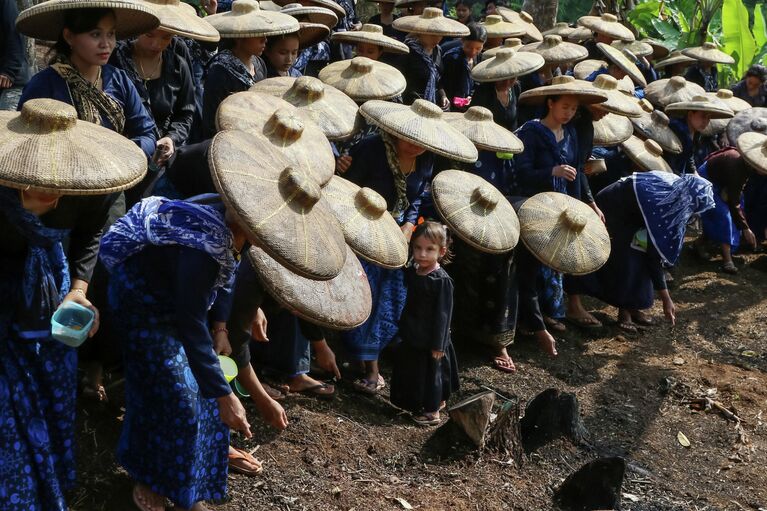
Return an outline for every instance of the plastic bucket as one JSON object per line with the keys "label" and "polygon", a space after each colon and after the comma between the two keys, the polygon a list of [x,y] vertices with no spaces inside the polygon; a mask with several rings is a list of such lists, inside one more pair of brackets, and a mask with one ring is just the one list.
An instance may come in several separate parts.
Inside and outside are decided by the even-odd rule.
{"label": "plastic bucket", "polygon": [[95,313],[90,309],[71,301],[68,301],[58,308],[51,319],[51,332],[53,338],[71,347],[79,347],[86,339],[95,319]]}
{"label": "plastic bucket", "polygon": [[238,373],[238,369],[236,364],[234,360],[228,357],[223,355],[219,355],[218,357],[221,368],[227,383],[229,383],[236,377]]}

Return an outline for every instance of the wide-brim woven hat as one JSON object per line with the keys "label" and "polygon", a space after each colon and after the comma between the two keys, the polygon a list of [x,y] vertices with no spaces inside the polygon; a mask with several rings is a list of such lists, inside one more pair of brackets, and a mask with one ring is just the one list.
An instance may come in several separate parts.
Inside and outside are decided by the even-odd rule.
{"label": "wide-brim woven hat", "polygon": [[642,100],[645,107],[640,117],[631,119],[635,132],[647,139],[651,139],[658,143],[664,151],[674,154],[680,154],[683,149],[681,142],[675,133],[669,126],[669,119],[666,114],[659,110],[654,110],[647,100]]}
{"label": "wide-brim woven hat", "polygon": [[497,152],[517,154],[522,152],[524,148],[523,142],[510,131],[494,122],[492,112],[485,107],[473,106],[464,113],[445,113],[445,120],[470,140],[478,149]]}
{"label": "wide-brim woven hat", "polygon": [[747,132],[738,136],[736,145],[739,151],[748,164],[761,174],[767,174],[767,134],[756,132]]}
{"label": "wide-brim woven hat", "polygon": [[573,76],[577,79],[584,80],[597,70],[608,67],[608,63],[602,60],[589,59],[576,63],[573,69]]}
{"label": "wide-brim woven hat", "polygon": [[348,247],[345,263],[340,273],[332,279],[322,281],[310,279],[298,275],[282,265],[258,247],[251,247],[248,252],[248,258],[264,286],[271,296],[283,307],[300,318],[324,328],[335,330],[348,330],[361,325],[368,319],[372,309],[372,293],[365,273],[359,261]]}
{"label": "wide-brim woven hat", "polygon": [[[727,105],[735,114],[752,107],[749,103],[739,98],[734,96],[733,92],[729,89],[719,89],[716,93],[710,92],[705,95],[715,98]],[[702,136],[713,136],[722,133],[726,130],[729,119],[712,119],[707,126],[702,132]]]}
{"label": "wide-brim woven hat", "polygon": [[478,153],[471,141],[444,120],[442,110],[434,104],[425,100],[417,99],[411,106],[384,101],[372,100],[365,103],[360,107],[360,113],[371,123],[390,134],[424,148],[436,154],[459,161],[472,163],[478,159]]}
{"label": "wide-brim woven hat", "polygon": [[488,15],[485,20],[481,25],[487,30],[487,39],[492,39],[518,37],[526,35],[525,29],[517,24],[513,24],[505,21],[500,15]]}
{"label": "wide-brim woven hat", "polygon": [[364,57],[355,57],[350,60],[343,60],[332,63],[323,68],[319,74],[319,79],[325,83],[336,88],[359,104],[371,99],[386,100],[400,96],[406,88],[406,80],[403,74],[397,69],[387,64]]}
{"label": "wide-brim woven hat", "polygon": [[72,9],[110,9],[114,12],[116,20],[116,38],[123,39],[151,31],[159,26],[160,20],[150,5],[131,0],[49,0],[23,10],[16,19],[16,27],[19,32],[29,37],[49,41],[57,41],[64,28],[65,12]]}
{"label": "wide-brim woven hat", "polygon": [[368,261],[379,266],[391,269],[400,268],[406,264],[408,257],[408,243],[399,226],[387,209],[386,200],[371,188],[362,188],[355,184],[338,176],[334,176],[324,188],[322,192],[341,226],[347,243],[356,254]]}
{"label": "wide-brim woven hat", "polygon": [[711,119],[726,119],[734,117],[734,113],[727,105],[715,98],[703,95],[692,97],[693,100],[674,103],[666,106],[665,111],[669,116],[683,116],[692,111],[696,111],[708,113]]}
{"label": "wide-brim woven hat", "polygon": [[563,41],[561,36],[557,35],[545,35],[543,42],[533,43],[525,46],[520,51],[532,52],[541,55],[544,59],[547,65],[567,63],[573,63],[585,59],[588,55],[588,50],[584,47],[580,45]]}
{"label": "wide-brim woven hat", "polygon": [[311,279],[327,280],[337,276],[341,271],[347,255],[346,246],[341,228],[325,200],[315,179],[305,168],[297,167],[262,134],[235,130],[224,130],[215,135],[210,146],[208,159],[213,183],[227,206],[235,215],[240,225],[269,255],[294,272]]}
{"label": "wide-brim woven hat", "polygon": [[570,33],[565,38],[570,42],[576,43],[580,44],[593,39],[593,32],[589,29],[585,27],[577,27]]}
{"label": "wide-brim woven hat", "polygon": [[633,135],[628,139],[620,144],[625,154],[638,166],[641,171],[659,171],[672,172],[671,168],[663,157],[663,150],[657,142],[651,139],[643,140]]}
{"label": "wide-brim woven hat", "polygon": [[620,23],[615,15],[609,13],[605,13],[600,16],[584,16],[578,19],[577,24],[588,29],[593,32],[602,34],[617,40],[626,41],[634,41],[635,37],[632,31],[627,27]]}
{"label": "wide-brim woven hat", "polygon": [[331,10],[323,7],[313,6],[305,6],[299,3],[291,3],[284,6],[280,11],[283,14],[292,16],[301,22],[305,22],[324,25],[331,29],[337,25],[338,21],[338,16]]}
{"label": "wide-brim woven hat", "polygon": [[348,43],[352,44],[365,43],[380,47],[385,52],[405,54],[409,53],[409,46],[396,39],[383,34],[383,28],[379,25],[365,23],[360,30],[336,32],[332,34],[331,40],[335,42]]}
{"label": "wide-brim woven hat", "polygon": [[601,74],[592,82],[585,82],[606,95],[607,100],[599,104],[598,107],[611,113],[622,115],[628,117],[640,117],[643,111],[637,99],[622,92],[619,87],[619,81],[612,76],[607,74]]}
{"label": "wide-brim woven hat", "polygon": [[195,9],[190,5],[179,0],[137,0],[148,5],[158,17],[160,21],[160,29],[180,36],[207,42],[216,42],[220,40],[220,36],[217,30],[205,19],[198,17]]}
{"label": "wide-brim woven hat", "polygon": [[702,46],[686,48],[682,50],[682,54],[684,55],[706,63],[731,64],[735,64],[735,59],[731,56],[718,49],[717,45],[712,42],[705,42]]}
{"label": "wide-brim woven hat", "polygon": [[655,63],[654,66],[657,69],[661,69],[668,66],[678,65],[682,65],[689,66],[694,64],[699,61],[694,58],[684,55],[681,51],[673,51],[668,57],[662,60]]}
{"label": "wide-brim woven hat", "polygon": [[259,0],[259,4],[262,10],[264,10],[274,12],[278,12],[281,10],[281,6],[277,4],[270,0]]}
{"label": "wide-brim woven hat", "polygon": [[393,28],[402,32],[419,34],[443,36],[444,37],[464,37],[469,35],[469,30],[467,26],[457,21],[444,17],[441,9],[433,7],[428,7],[419,15],[405,16],[395,19],[393,23]]}
{"label": "wide-brim woven hat", "polygon": [[394,4],[396,8],[401,9],[407,8],[414,4],[418,3],[425,2],[425,0],[395,0]]}
{"label": "wide-brim woven hat", "polygon": [[554,77],[549,85],[543,86],[528,90],[522,93],[519,98],[519,103],[536,104],[543,104],[549,96],[562,96],[564,95],[577,97],[580,103],[585,104],[591,104],[602,103],[607,100],[607,95],[603,92],[595,88],[589,83],[574,79],[572,76],[563,75]]}
{"label": "wide-brim woven hat", "polygon": [[597,46],[607,58],[612,63],[621,69],[638,85],[645,87],[647,84],[646,79],[635,63],[637,57],[626,50],[621,51],[609,45],[602,43],[597,43]]}
{"label": "wide-brim woven hat", "polygon": [[565,39],[576,29],[572,27],[566,22],[557,22],[552,28],[542,32],[542,36],[551,35],[558,35]]}
{"label": "wide-brim woven hat", "polygon": [[274,36],[297,32],[300,26],[296,19],[285,14],[270,11],[262,10],[258,2],[254,0],[234,0],[231,11],[212,15],[205,18],[219,33],[222,38],[249,38]]}
{"label": "wide-brim woven hat", "polygon": [[328,182],[335,171],[335,159],[330,143],[320,128],[300,113],[298,109],[280,98],[260,93],[245,91],[230,95],[219,106],[216,116],[217,127],[221,130],[240,130],[264,135],[283,154],[287,157],[293,167],[312,175],[318,184],[323,185]]}
{"label": "wide-brim woven hat", "polygon": [[514,208],[498,189],[481,177],[467,172],[456,170],[445,170],[436,175],[432,183],[432,193],[436,209],[450,229],[469,245],[480,251],[495,254],[505,253],[513,249],[518,243],[520,226]]}
{"label": "wide-brim woven hat", "polygon": [[611,248],[609,235],[604,224],[593,210],[583,202],[558,192],[544,192],[527,199],[517,212],[520,224],[520,236],[527,249],[543,264],[555,270],[566,274],[581,275],[591,273],[603,266],[609,257]]}
{"label": "wide-brim woven hat", "polygon": [[628,139],[633,134],[633,125],[630,119],[625,116],[609,113],[601,119],[592,123],[594,132],[593,143],[594,147],[609,147],[617,145]]}
{"label": "wide-brim woven hat", "polygon": [[302,5],[312,7],[321,7],[330,10],[335,13],[338,19],[344,18],[346,16],[346,12],[342,6],[333,0],[299,0],[296,2],[296,0],[273,0],[276,5],[285,6],[293,3],[299,3]]}
{"label": "wide-brim woven hat", "polygon": [[699,85],[693,82],[688,81],[683,77],[679,76],[675,76],[669,79],[663,79],[652,82],[645,88],[645,97],[657,108],[664,108],[669,104],[678,102],[689,101],[696,96],[705,95],[705,90]]}
{"label": "wide-brim woven hat", "polygon": [[312,46],[327,38],[330,33],[330,29],[327,25],[315,23],[299,22],[299,29],[298,33],[299,41],[299,49],[304,49]]}
{"label": "wide-brim woven hat", "polygon": [[505,48],[498,51],[493,58],[484,60],[472,68],[471,73],[472,79],[478,82],[495,82],[515,78],[529,74],[541,68],[545,65],[545,59],[536,53],[518,51],[509,48]]}
{"label": "wide-brim woven hat", "polygon": [[250,88],[251,92],[263,93],[283,99],[298,109],[301,114],[318,126],[329,140],[335,141],[347,138],[354,132],[358,108],[357,104],[347,95],[330,85],[323,83],[320,79],[309,76],[295,77],[277,77],[261,80]]}
{"label": "wide-brim woven hat", "polygon": [[543,35],[534,23],[533,17],[525,11],[517,12],[507,7],[502,6],[498,6],[497,11],[505,21],[516,25],[524,30],[524,38],[530,41],[537,42],[543,41]]}
{"label": "wide-brim woven hat", "polygon": [[522,48],[522,41],[518,38],[508,38],[504,40],[503,44],[494,48],[483,51],[482,55],[483,59],[487,59],[491,57],[495,57],[499,51],[506,49],[517,51]]}
{"label": "wide-brim woven hat", "polygon": [[740,112],[733,117],[728,123],[726,131],[727,138],[730,144],[736,143],[739,138],[743,133],[752,132],[767,134],[767,108],[761,107],[755,107]]}
{"label": "wide-brim woven hat", "polygon": [[654,51],[652,46],[642,41],[628,41],[616,40],[609,45],[622,52],[627,50],[637,57],[646,57],[652,55]]}
{"label": "wide-brim woven hat", "polygon": [[650,38],[645,38],[640,41],[651,46],[653,50],[652,57],[654,59],[664,59],[670,55],[671,51],[663,42]]}

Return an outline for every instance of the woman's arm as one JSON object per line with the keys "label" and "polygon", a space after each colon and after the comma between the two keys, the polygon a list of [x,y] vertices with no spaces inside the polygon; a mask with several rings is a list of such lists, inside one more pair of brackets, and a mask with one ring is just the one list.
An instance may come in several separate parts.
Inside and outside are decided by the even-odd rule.
{"label": "woman's arm", "polygon": [[195,95],[191,72],[186,63],[180,58],[178,58],[176,71],[179,75],[180,87],[175,101],[170,119],[170,123],[165,136],[171,138],[176,149],[187,142],[193,121],[195,112]]}
{"label": "woman's arm", "polygon": [[129,138],[137,144],[147,156],[147,159],[151,159],[155,151],[157,139],[155,134],[156,128],[154,121],[145,108],[138,92],[133,84],[124,72],[118,71],[121,75],[122,84],[125,96],[123,99],[124,103],[125,126],[124,135]]}

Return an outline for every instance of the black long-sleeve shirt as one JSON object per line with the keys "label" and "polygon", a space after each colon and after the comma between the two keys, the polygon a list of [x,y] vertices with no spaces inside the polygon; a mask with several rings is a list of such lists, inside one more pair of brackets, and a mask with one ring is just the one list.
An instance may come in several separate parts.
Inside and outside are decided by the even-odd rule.
{"label": "black long-sleeve shirt", "polygon": [[445,270],[441,267],[426,275],[419,275],[414,267],[406,269],[405,278],[408,290],[406,303],[399,324],[399,334],[405,342],[417,348],[426,350],[445,351],[451,340],[450,333],[453,305],[453,284],[452,280]]}
{"label": "black long-sleeve shirt", "polygon": [[4,75],[10,78],[14,85],[23,85],[27,78],[25,71],[26,63],[26,57],[23,39],[20,33],[16,30],[15,23],[18,13],[19,15],[15,0],[3,0],[0,4],[0,74]]}

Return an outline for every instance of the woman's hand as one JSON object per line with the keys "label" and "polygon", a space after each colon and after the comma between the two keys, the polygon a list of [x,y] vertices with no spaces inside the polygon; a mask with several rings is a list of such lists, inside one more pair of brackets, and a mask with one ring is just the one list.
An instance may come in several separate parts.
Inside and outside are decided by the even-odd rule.
{"label": "woman's hand", "polygon": [[336,358],[334,353],[327,344],[325,340],[313,342],[312,344],[315,354],[317,365],[323,370],[334,375],[336,379],[341,380],[341,374],[336,362]]}
{"label": "woman's hand", "polygon": [[664,314],[667,320],[670,322],[672,327],[675,326],[676,319],[675,310],[675,305],[673,302],[667,289],[660,291],[660,295],[662,300]]}
{"label": "woman's hand", "polygon": [[205,0],[202,2],[202,6],[206,13],[209,15],[215,14],[217,10],[217,0]]}
{"label": "woman's hand", "polygon": [[756,240],[755,235],[749,227],[745,229],[740,232],[744,242],[743,245],[748,245],[752,247],[756,248]]}
{"label": "woman's hand", "polygon": [[219,412],[222,422],[234,430],[244,434],[247,439],[253,437],[248,423],[245,410],[238,398],[231,392],[225,396],[217,398],[219,408]]}
{"label": "woman's hand", "polygon": [[232,351],[225,322],[214,322],[212,330],[213,344],[214,350],[217,355],[223,355],[227,356],[231,355]]}
{"label": "woman's hand", "polygon": [[267,319],[264,313],[261,308],[258,308],[255,313],[252,321],[251,328],[251,336],[255,341],[264,342],[268,342],[269,340],[267,336]]}
{"label": "woman's hand", "polygon": [[401,230],[405,237],[409,244],[413,233],[414,228],[414,224],[407,222],[401,226]]}
{"label": "woman's hand", "polygon": [[350,167],[352,163],[352,157],[347,155],[343,155],[336,159],[336,171],[342,174],[346,172]]}
{"label": "woman's hand", "polygon": [[603,213],[599,207],[597,206],[596,202],[593,202],[588,205],[594,210],[594,211],[603,223],[605,223],[605,217]]}
{"label": "woman's hand", "polygon": [[163,165],[175,152],[175,148],[173,140],[169,137],[163,137],[157,141],[156,148],[153,158],[154,162],[159,166]]}
{"label": "woman's hand", "polygon": [[442,359],[444,357],[445,353],[446,352],[435,350],[431,350],[431,355],[433,359],[438,360]]}
{"label": "woman's hand", "polygon": [[256,403],[257,407],[262,418],[269,425],[281,431],[287,428],[288,424],[288,419],[285,410],[278,402],[271,398],[268,398],[260,402]]}
{"label": "woman's hand", "polygon": [[98,309],[87,299],[85,290],[78,287],[73,287],[70,291],[64,298],[59,307],[61,307],[65,302],[70,301],[76,303],[93,311],[95,316],[93,324],[88,334],[88,337],[92,337],[98,332],[100,321],[100,317]]}
{"label": "woman's hand", "polygon": [[574,181],[576,177],[577,173],[576,169],[569,165],[559,165],[552,168],[552,175],[556,177],[560,177],[565,179],[568,181]]}

